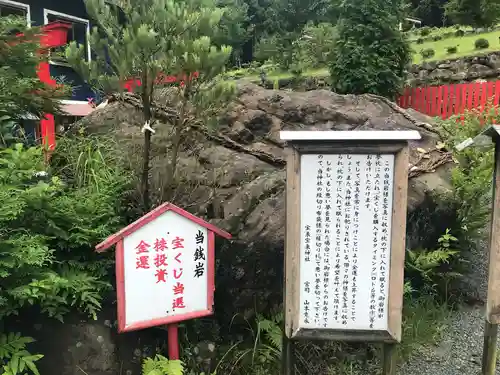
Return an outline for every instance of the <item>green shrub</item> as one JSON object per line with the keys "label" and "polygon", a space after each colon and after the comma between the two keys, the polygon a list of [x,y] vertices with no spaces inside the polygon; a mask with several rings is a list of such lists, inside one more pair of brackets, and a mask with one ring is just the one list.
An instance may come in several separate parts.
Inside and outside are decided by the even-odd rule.
{"label": "green shrub", "polygon": [[[121,198],[124,194],[128,174],[109,158],[101,144],[93,138],[82,138],[60,142],[53,157],[52,167],[47,170],[43,160],[41,147],[26,148],[19,144],[0,151],[0,195],[3,206],[3,213],[0,217],[0,246],[3,250],[0,260],[0,274],[2,278],[0,289],[0,318],[16,313],[25,305],[38,305],[42,312],[59,319],[73,307],[95,318],[104,292],[110,288],[108,282],[108,271],[113,262],[110,258],[98,256],[92,247],[123,226],[121,211]],[[59,164],[61,159],[67,162]]]}
{"label": "green shrub", "polygon": [[457,53],[458,49],[457,46],[450,46],[446,48],[447,55],[448,54],[453,54]]}
{"label": "green shrub", "polygon": [[[361,94],[368,93],[380,95],[392,99],[398,95],[403,86],[406,79],[406,69],[411,60],[410,48],[408,42],[398,27],[398,22],[404,11],[404,5],[402,0],[390,2],[379,0],[351,0],[341,2],[339,10],[340,17],[337,26],[338,37],[336,38],[333,50],[329,57],[330,78],[332,90],[340,94]],[[359,21],[361,13],[370,15],[370,23],[364,23]]]}
{"label": "green shrub", "polygon": [[334,42],[336,35],[336,27],[329,23],[321,23],[316,25],[312,24],[307,24],[304,28],[301,34],[294,42],[294,60],[292,65],[299,66],[304,70],[314,68],[324,67],[328,62],[328,58],[334,47]]}
{"label": "green shrub", "polygon": [[443,37],[439,35],[434,36],[433,39],[432,37],[433,41],[438,41],[443,39]]}
{"label": "green shrub", "polygon": [[422,27],[420,30],[420,35],[424,37],[427,36],[429,36],[431,32],[431,29],[428,27]]}
{"label": "green shrub", "polygon": [[416,41],[417,44],[423,44],[424,43],[424,39],[422,38],[418,38]]}
{"label": "green shrub", "polygon": [[463,37],[465,35],[465,31],[460,29],[459,29],[455,31],[455,36],[458,37]]}
{"label": "green shrub", "polygon": [[420,51],[420,53],[423,59],[425,59],[432,58],[435,54],[435,53],[434,49],[430,48],[428,48]]}
{"label": "green shrub", "polygon": [[413,289],[425,294],[430,294],[445,297],[450,285],[463,275],[458,270],[458,262],[460,262],[460,250],[457,248],[458,244],[458,239],[452,235],[448,228],[445,233],[438,239],[437,247],[432,249],[426,249],[420,248],[407,251],[407,255],[405,263],[405,277],[410,280]]}
{"label": "green shrub", "polygon": [[486,39],[484,38],[480,38],[475,41],[475,49],[484,49],[489,48],[489,41]]}
{"label": "green shrub", "polygon": [[26,374],[30,373],[35,375],[39,375],[39,372],[37,368],[36,362],[44,356],[40,354],[32,355],[27,349],[27,344],[33,343],[35,340],[30,337],[24,337],[19,333],[0,334],[0,363],[3,367],[1,371],[2,375],[7,375]]}

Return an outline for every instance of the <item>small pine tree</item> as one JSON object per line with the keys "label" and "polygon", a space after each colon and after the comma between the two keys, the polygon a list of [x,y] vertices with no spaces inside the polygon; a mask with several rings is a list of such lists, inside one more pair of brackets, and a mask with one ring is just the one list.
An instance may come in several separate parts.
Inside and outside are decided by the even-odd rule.
{"label": "small pine tree", "polygon": [[[133,77],[141,79],[140,98],[142,102],[144,122],[149,125],[153,119],[152,109],[155,99],[155,91],[165,84],[157,80],[160,74],[178,77],[182,82],[169,88],[169,94],[178,104],[171,109],[173,130],[171,152],[165,178],[170,187],[174,185],[178,155],[181,144],[194,124],[203,124],[195,119],[205,120],[217,111],[233,92],[232,87],[229,83],[219,82],[216,78],[223,70],[231,54],[231,48],[226,46],[216,48],[211,38],[219,34],[218,26],[225,10],[210,0],[188,0],[184,1],[164,0],[116,0],[112,4],[105,0],[85,0],[87,11],[96,24],[91,36],[91,47],[95,58],[90,62],[84,61],[84,47],[73,42],[66,50],[66,58],[87,80],[103,90],[120,90],[120,83]],[[151,139],[152,132],[144,126],[143,166],[141,180],[141,190],[144,210],[150,210],[149,178]]]}
{"label": "small pine tree", "polygon": [[402,17],[402,2],[398,0],[352,0],[342,2],[339,9],[340,17],[337,29],[337,36],[330,59],[330,68],[332,87],[336,92],[343,94],[356,94],[371,93],[393,98],[399,91],[404,81],[404,72],[410,60],[410,51],[409,46],[402,33],[398,28],[399,21]]}

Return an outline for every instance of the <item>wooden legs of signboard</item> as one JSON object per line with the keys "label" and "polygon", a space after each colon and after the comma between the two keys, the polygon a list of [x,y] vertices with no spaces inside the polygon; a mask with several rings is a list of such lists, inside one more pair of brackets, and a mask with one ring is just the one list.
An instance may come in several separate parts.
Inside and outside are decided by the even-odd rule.
{"label": "wooden legs of signboard", "polygon": [[293,340],[289,339],[284,333],[282,336],[282,375],[294,375],[295,357],[295,349]]}
{"label": "wooden legs of signboard", "polygon": [[167,326],[168,338],[168,354],[169,360],[176,360],[180,359],[179,351],[178,328],[178,324],[170,324]]}
{"label": "wooden legs of signboard", "polygon": [[382,375],[395,375],[396,373],[396,352],[397,344],[391,343],[389,344],[383,344],[383,370]]}
{"label": "wooden legs of signboard", "polygon": [[485,324],[484,339],[483,351],[482,366],[482,375],[495,375],[496,368],[497,352],[497,347],[498,325],[490,323],[486,320]]}

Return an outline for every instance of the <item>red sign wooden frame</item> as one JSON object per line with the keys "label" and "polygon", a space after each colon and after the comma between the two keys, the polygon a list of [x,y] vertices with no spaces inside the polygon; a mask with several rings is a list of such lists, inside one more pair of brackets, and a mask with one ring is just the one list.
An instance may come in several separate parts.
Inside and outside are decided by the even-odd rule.
{"label": "red sign wooden frame", "polygon": [[[112,235],[96,246],[96,252],[104,252],[112,246],[116,245],[115,259],[118,314],[118,332],[124,332],[138,330],[155,326],[166,325],[213,314],[213,306],[215,286],[215,234],[227,239],[233,238],[230,234],[174,205],[168,202],[163,204],[116,233]],[[139,322],[126,327],[125,291],[124,268],[124,239],[131,234],[139,229],[143,226],[153,221],[167,211],[172,211],[202,227],[206,228],[208,233],[207,250],[207,283],[208,287],[207,296],[207,310]]]}

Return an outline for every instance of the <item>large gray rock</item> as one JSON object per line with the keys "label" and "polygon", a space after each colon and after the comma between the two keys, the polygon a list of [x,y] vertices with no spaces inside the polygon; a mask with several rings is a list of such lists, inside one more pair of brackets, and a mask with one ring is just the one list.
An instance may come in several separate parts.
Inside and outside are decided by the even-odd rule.
{"label": "large gray rock", "polygon": [[[450,190],[449,177],[451,155],[440,148],[441,138],[432,127],[432,119],[413,111],[405,111],[385,99],[371,95],[339,95],[327,90],[317,90],[305,92],[291,92],[265,89],[259,86],[246,83],[239,85],[239,96],[228,108],[228,113],[217,132],[197,134],[187,139],[180,156],[178,171],[179,186],[173,199],[175,203],[234,234],[234,240],[230,246],[224,245],[218,253],[220,262],[218,270],[219,296],[223,301],[230,297],[231,304],[225,311],[229,316],[237,310],[277,303],[280,299],[283,266],[282,257],[285,228],[285,165],[283,143],[279,138],[279,131],[285,129],[342,130],[376,130],[405,129],[418,130],[422,136],[421,141],[411,141],[411,156],[408,208],[412,211],[421,204],[429,192]],[[126,154],[131,166],[139,171],[143,138],[140,128],[143,121],[141,113],[133,104],[129,96],[124,101],[111,101],[103,110],[97,110],[79,123],[90,131],[115,135],[119,141],[121,152]],[[156,133],[153,137],[152,181],[156,204],[164,199],[164,174],[169,150],[170,128],[164,124],[156,124]]]}
{"label": "large gray rock", "polygon": [[[196,213],[204,216],[233,233],[237,240],[252,247],[255,241],[273,248],[282,248],[284,239],[284,192],[285,184],[283,143],[279,137],[279,131],[295,129],[328,130],[379,130],[404,129],[419,130],[423,140],[411,142],[411,177],[409,187],[409,207],[410,211],[420,203],[428,191],[449,189],[449,179],[447,174],[450,158],[448,153],[435,147],[442,139],[432,127],[432,119],[412,110],[405,111],[385,99],[371,95],[339,95],[327,90],[317,90],[305,92],[289,92],[264,89],[257,85],[243,84],[239,87],[239,98],[231,106],[225,121],[216,134],[201,134],[197,136],[196,143],[191,140],[185,146],[179,161],[179,175],[185,186],[190,185],[177,195],[178,202]],[[141,114],[130,104],[114,101],[84,119],[81,123],[90,130],[115,134],[129,154],[133,166],[139,165],[142,145]],[[161,190],[165,183],[162,177],[168,154],[169,126],[157,124],[153,142],[153,189],[161,198]]]}

